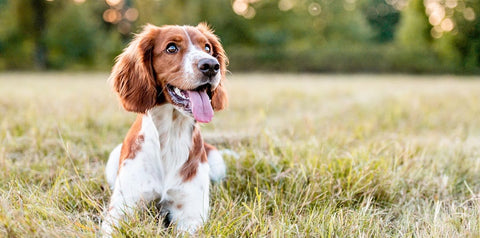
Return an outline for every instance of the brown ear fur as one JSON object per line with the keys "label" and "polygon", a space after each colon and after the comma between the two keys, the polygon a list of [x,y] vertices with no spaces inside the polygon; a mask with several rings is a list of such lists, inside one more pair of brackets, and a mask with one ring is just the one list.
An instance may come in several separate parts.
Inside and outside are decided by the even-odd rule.
{"label": "brown ear fur", "polygon": [[139,113],[143,113],[154,106],[157,102],[157,92],[155,78],[152,66],[153,49],[156,36],[159,34],[160,29],[152,25],[146,25],[141,33],[136,35],[134,39],[124,51],[118,56],[109,79],[113,82],[113,87],[120,98],[123,106],[126,110]]}
{"label": "brown ear fur", "polygon": [[218,111],[226,108],[228,104],[228,99],[226,91],[224,84],[226,80],[226,75],[228,62],[228,58],[227,58],[224,50],[218,38],[206,23],[200,23],[197,27],[207,38],[212,45],[213,51],[213,55],[218,61],[220,65],[220,70],[222,78],[219,84],[216,89],[212,93],[212,101],[211,99],[212,106],[215,111]]}
{"label": "brown ear fur", "polygon": [[225,89],[223,85],[223,82],[220,82],[220,83],[217,87],[212,93],[212,97],[211,101],[212,107],[215,111],[217,111],[225,109],[228,105],[228,97]]}

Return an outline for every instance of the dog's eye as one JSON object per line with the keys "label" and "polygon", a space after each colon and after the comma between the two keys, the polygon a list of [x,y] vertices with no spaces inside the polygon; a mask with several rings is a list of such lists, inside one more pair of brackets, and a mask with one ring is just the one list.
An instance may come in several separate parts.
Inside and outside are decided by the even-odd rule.
{"label": "dog's eye", "polygon": [[212,52],[211,51],[211,49],[209,45],[207,43],[205,46],[205,51],[208,53]]}
{"label": "dog's eye", "polygon": [[172,54],[176,53],[178,52],[178,48],[176,44],[174,43],[169,43],[166,48],[166,52]]}

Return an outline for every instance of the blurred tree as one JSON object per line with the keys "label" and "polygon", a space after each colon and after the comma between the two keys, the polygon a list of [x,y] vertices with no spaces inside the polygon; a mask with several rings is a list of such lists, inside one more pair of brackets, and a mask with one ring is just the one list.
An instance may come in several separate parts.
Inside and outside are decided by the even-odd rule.
{"label": "blurred tree", "polygon": [[388,3],[384,0],[366,0],[362,5],[362,11],[366,18],[369,24],[375,32],[374,40],[378,42],[386,42],[394,40],[394,35],[397,28],[397,24],[399,21],[400,13],[395,7]]}
{"label": "blurred tree", "polygon": [[[30,0],[29,2],[33,13],[33,27],[30,28],[31,32],[31,36],[32,36],[35,43],[34,58],[35,65],[37,69],[47,69],[47,47],[45,43],[45,39],[47,19],[47,3],[42,0]],[[25,23],[30,26],[31,20]],[[24,9],[19,9],[20,11]],[[20,19],[25,19],[24,17]]]}
{"label": "blurred tree", "polygon": [[22,2],[18,1],[15,2],[9,1],[0,5],[0,65],[2,68],[15,69],[31,68],[33,64],[33,58],[31,54],[33,47],[32,41],[27,39],[26,35],[20,26],[17,15],[18,15],[16,10]]}
{"label": "blurred tree", "polygon": [[52,14],[49,24],[49,28],[46,41],[50,51],[49,59],[51,68],[60,69],[80,65],[94,65],[95,57],[99,57],[97,54],[99,45],[102,39],[105,39],[105,34],[100,29],[100,22],[96,16],[92,15],[92,9],[97,7],[91,3],[86,3],[82,4],[66,4],[61,11],[56,14]]}
{"label": "blurred tree", "polygon": [[[11,23],[3,30],[5,34],[4,34],[1,41],[12,45],[15,50],[22,53],[30,52],[27,48],[32,47],[31,54],[33,56],[27,57],[33,60],[34,67],[41,70],[47,68],[47,47],[45,43],[45,39],[47,19],[47,2],[43,0],[19,0],[17,1],[10,1],[1,5],[4,5],[1,21]],[[21,68],[21,63],[12,58],[13,62],[6,62],[7,67],[9,65],[14,68]],[[14,54],[16,53],[9,49],[5,49],[7,55]]]}
{"label": "blurred tree", "polygon": [[372,38],[372,31],[359,9],[360,2],[353,0],[336,1],[326,0],[322,6],[322,12],[325,12],[326,26],[324,32],[324,36],[328,41],[342,44],[347,43],[364,43]]}
{"label": "blurred tree", "polygon": [[402,48],[405,48],[409,50],[416,51],[428,50],[432,41],[432,38],[430,34],[431,30],[423,0],[409,0],[406,9],[402,10],[401,17],[397,37],[398,42]]}
{"label": "blurred tree", "polygon": [[[141,26],[147,23],[158,25],[171,24],[186,24],[195,25],[202,21],[208,22],[220,36],[230,58],[232,70],[291,70],[326,71],[423,72],[480,72],[480,58],[480,1],[466,0],[247,0],[205,0],[199,1],[177,0],[99,0],[95,1],[77,0],[0,0],[0,69],[65,69],[76,68],[89,69],[93,68],[108,69],[112,65],[114,57],[118,55],[132,37],[132,32],[138,32]],[[433,13],[432,6],[440,12]],[[385,44],[393,40],[395,44]]]}
{"label": "blurred tree", "polygon": [[462,61],[462,57],[459,51],[455,45],[456,36],[452,32],[444,33],[442,37],[434,41],[433,46],[434,51],[437,53],[439,58],[442,63],[444,68],[449,71],[459,71],[460,68],[464,68],[462,66],[463,62]]}
{"label": "blurred tree", "polygon": [[480,72],[479,67],[480,69],[480,1],[472,1],[465,0],[458,2],[462,4],[457,5],[457,9],[454,16],[455,18],[457,31],[455,33],[454,39],[453,41],[461,56],[463,65],[463,70]]}

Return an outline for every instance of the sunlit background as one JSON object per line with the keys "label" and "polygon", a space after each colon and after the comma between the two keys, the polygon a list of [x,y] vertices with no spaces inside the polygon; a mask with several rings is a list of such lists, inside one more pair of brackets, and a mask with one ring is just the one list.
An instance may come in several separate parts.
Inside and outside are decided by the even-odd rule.
{"label": "sunlit background", "polygon": [[230,71],[237,71],[349,72],[457,73],[478,74],[480,70],[480,1],[476,0],[206,0],[198,1],[176,0],[16,0],[0,0],[0,70],[108,70],[112,66],[114,57],[119,54],[131,38],[145,23],[164,24],[194,25],[205,20],[213,27],[222,40],[230,59]]}

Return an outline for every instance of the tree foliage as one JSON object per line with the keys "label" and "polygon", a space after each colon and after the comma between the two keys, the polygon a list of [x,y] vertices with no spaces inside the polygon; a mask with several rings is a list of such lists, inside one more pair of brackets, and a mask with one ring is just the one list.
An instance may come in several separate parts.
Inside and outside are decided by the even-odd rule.
{"label": "tree foliage", "polygon": [[398,41],[401,46],[409,50],[418,51],[427,50],[430,46],[431,41],[431,37],[430,32],[431,28],[428,22],[428,18],[426,14],[426,11],[423,0],[413,0],[409,1],[405,10],[403,11],[401,23],[398,31]]}
{"label": "tree foliage", "polygon": [[[169,24],[196,24],[203,21],[208,22],[221,37],[230,58],[231,70],[336,71],[361,72],[427,72],[476,73],[480,71],[480,2],[469,0],[447,1],[439,0],[217,0],[188,1],[184,0],[121,0],[117,1],[69,0],[0,0],[0,69],[107,69],[111,67],[114,58],[130,40],[133,32],[137,32],[146,22],[158,25]],[[444,15],[437,19],[431,4]]]}

